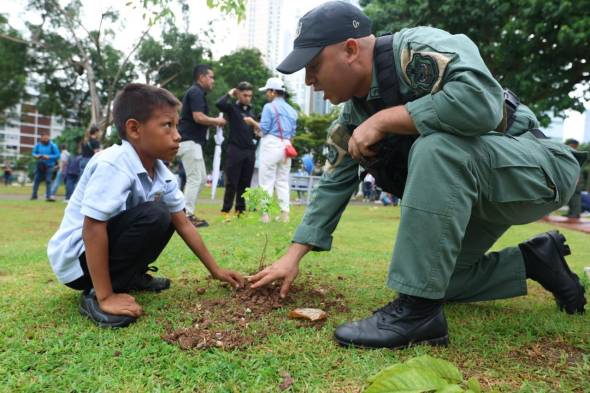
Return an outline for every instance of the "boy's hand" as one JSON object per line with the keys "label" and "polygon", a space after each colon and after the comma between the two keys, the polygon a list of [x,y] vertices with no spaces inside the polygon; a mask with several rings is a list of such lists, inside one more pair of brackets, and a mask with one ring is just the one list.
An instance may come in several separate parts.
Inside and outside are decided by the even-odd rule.
{"label": "boy's hand", "polygon": [[220,269],[212,273],[213,277],[221,281],[224,281],[230,284],[235,288],[239,288],[243,287],[245,280],[243,276],[238,273],[234,271],[222,268],[218,268]]}
{"label": "boy's hand", "polygon": [[243,119],[246,124],[250,126],[254,126],[256,124],[252,117],[248,116],[245,116]]}
{"label": "boy's hand", "polygon": [[113,293],[102,300],[98,300],[100,308],[105,312],[110,314],[117,315],[128,315],[134,317],[139,317],[143,312],[142,307],[136,302],[134,297],[128,294],[120,293]]}

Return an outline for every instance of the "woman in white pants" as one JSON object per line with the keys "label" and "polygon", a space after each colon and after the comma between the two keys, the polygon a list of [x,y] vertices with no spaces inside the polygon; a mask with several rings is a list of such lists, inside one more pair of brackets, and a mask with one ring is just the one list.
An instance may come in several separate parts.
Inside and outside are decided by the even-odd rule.
{"label": "woman in white pants", "polygon": [[[275,190],[281,211],[280,219],[285,222],[289,220],[289,199],[290,195],[289,176],[292,160],[285,155],[285,147],[289,145],[296,132],[297,113],[285,100],[285,88],[281,78],[270,78],[259,91],[265,91],[268,102],[263,109],[259,126],[262,136],[260,143],[259,172],[259,184],[270,196]],[[271,219],[266,213],[262,218],[265,223]]]}

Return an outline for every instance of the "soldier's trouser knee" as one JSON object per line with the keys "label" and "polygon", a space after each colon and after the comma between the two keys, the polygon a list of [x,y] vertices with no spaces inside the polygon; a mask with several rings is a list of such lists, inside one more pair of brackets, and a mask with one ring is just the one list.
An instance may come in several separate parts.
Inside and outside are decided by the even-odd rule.
{"label": "soldier's trouser knee", "polygon": [[505,230],[512,225],[532,222],[562,205],[573,192],[580,167],[571,154],[561,150],[555,151],[546,148],[540,141],[527,137],[516,138],[493,134],[480,137],[463,137],[440,133],[419,138],[413,146],[410,158],[408,178],[401,206],[401,218],[387,285],[401,293],[433,299],[446,299],[460,301],[487,300],[516,296],[526,293],[524,265],[520,251],[515,247],[484,255]]}

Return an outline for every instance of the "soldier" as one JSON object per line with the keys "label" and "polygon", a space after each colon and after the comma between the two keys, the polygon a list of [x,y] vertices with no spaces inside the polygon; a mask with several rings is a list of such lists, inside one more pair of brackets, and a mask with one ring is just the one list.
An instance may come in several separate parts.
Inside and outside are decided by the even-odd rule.
{"label": "soldier", "polygon": [[533,127],[538,125],[534,115],[511,94],[504,92],[485,65],[474,43],[463,35],[455,35],[430,27],[404,29],[392,35],[377,38],[371,34],[370,20],[357,8],[341,1],[332,1],[315,8],[301,18],[293,52],[276,68],[283,73],[291,73],[305,67],[307,84],[324,91],[324,96],[335,104],[346,102],[339,118],[330,129],[328,143],[331,168],[321,181],[287,252],[271,266],[249,278],[255,288],[282,278],[281,294],[285,296],[297,274],[301,258],[309,251],[330,250],[333,232],[344,209],[359,183],[359,168],[374,173],[378,186],[402,198],[400,225],[389,271],[388,286],[398,292],[398,297],[366,319],[340,325],[335,332],[335,338],[340,345],[376,348],[399,348],[419,343],[445,346],[448,342],[448,332],[442,303],[451,301],[470,302],[522,296],[527,293],[526,278],[534,279],[554,295],[560,308],[571,314],[584,311],[584,289],[563,258],[570,252],[563,236],[554,230],[498,252],[485,253],[511,225],[530,223],[563,205],[573,193],[581,166],[569,147],[551,142]]}

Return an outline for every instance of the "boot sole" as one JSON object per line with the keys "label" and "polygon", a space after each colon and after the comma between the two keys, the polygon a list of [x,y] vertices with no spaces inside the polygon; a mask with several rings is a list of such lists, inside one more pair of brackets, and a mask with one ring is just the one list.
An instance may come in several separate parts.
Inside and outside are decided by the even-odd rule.
{"label": "boot sole", "polygon": [[449,339],[448,335],[446,335],[441,337],[412,342],[405,345],[390,347],[376,347],[360,345],[338,339],[339,338],[334,337],[335,340],[340,346],[364,349],[378,349],[385,348],[393,350],[399,349],[403,349],[408,348],[419,345],[442,346],[446,347],[449,343]]}
{"label": "boot sole", "polygon": [[578,276],[573,272],[571,270],[565,260],[565,256],[570,255],[571,251],[569,246],[565,244],[566,240],[564,235],[557,231],[550,231],[546,233],[549,235],[558,251],[562,265],[565,270],[577,288],[576,300],[572,302],[568,303],[554,295],[557,306],[560,311],[564,311],[569,314],[581,313],[579,314],[586,312],[584,307],[587,302],[585,298],[585,289],[581,284]]}
{"label": "boot sole", "polygon": [[91,320],[94,324],[101,328],[123,328],[128,326],[132,323],[136,320],[124,321],[117,323],[103,323],[105,322],[96,321],[88,311],[81,306],[79,306],[79,310],[80,314],[86,317]]}

